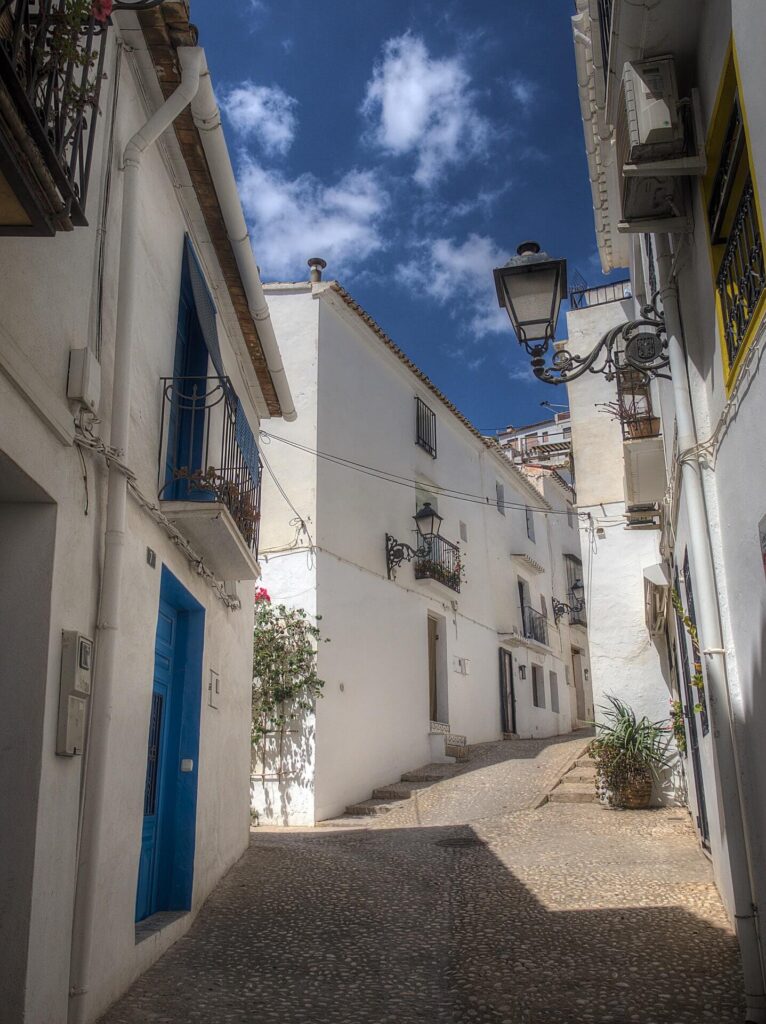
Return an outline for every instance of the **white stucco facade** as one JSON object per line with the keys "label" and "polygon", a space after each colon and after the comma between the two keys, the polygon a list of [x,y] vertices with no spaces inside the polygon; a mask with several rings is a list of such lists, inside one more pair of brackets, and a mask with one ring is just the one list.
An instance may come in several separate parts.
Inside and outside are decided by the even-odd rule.
{"label": "white stucco facade", "polygon": [[[2,821],[15,824],[0,837],[0,944],[5,952],[0,987],[3,1020],[40,1024],[92,1021],[188,927],[210,891],[245,849],[248,842],[253,573],[238,583],[214,577],[200,549],[191,563],[187,538],[157,514],[168,423],[164,419],[162,378],[173,377],[185,237],[189,237],[218,308],[217,327],[222,363],[256,436],[264,406],[216,256],[172,131],[145,154],[141,170],[137,294],[130,395],[130,446],[124,458],[130,473],[119,620],[108,624],[117,634],[117,669],[107,707],[96,643],[84,757],[57,754],[63,630],[73,630],[92,640],[99,634],[99,599],[105,555],[106,462],[97,449],[109,444],[117,306],[125,283],[120,264],[122,188],[121,155],[127,141],[162,100],[134,15],[110,28],[102,103],[107,113],[113,103],[117,64],[122,63],[112,152],[108,148],[108,116],[98,117],[87,226],[49,238],[3,238],[0,242],[0,532],[0,670],[3,692],[20,696],[0,727],[0,760],[3,776]],[[190,861],[183,888],[137,925],[137,884],[147,804],[148,750],[157,668],[155,649],[161,599],[170,603],[187,647],[175,644],[174,691],[199,729],[180,723],[179,764],[167,762],[165,773],[182,772],[190,806],[178,839]],[[78,404],[66,398],[70,350],[85,348],[99,361],[102,383],[98,419],[82,418]],[[101,330],[97,330],[99,222],[109,161],[112,173],[111,198],[106,209]],[[89,897],[96,912],[86,938],[89,952],[76,968],[72,936],[82,918],[76,906]],[[83,827],[95,834],[98,861],[83,865]],[[87,757],[96,739],[106,747],[99,779]],[[96,818],[88,803],[99,784],[106,796]],[[75,429],[75,419],[88,426],[89,449]]]}
{"label": "white stucco facade", "polygon": [[[279,426],[278,437],[262,445],[265,457],[293,507],[289,507],[266,476],[264,498],[274,510],[262,534],[263,582],[274,601],[299,606],[320,617],[321,632],[331,643],[319,645],[318,672],[326,683],[313,720],[290,736],[280,775],[278,757],[255,758],[253,805],[260,820],[299,825],[330,818],[407,771],[444,756],[444,734],[433,731],[432,721],[471,744],[501,738],[503,731],[499,667],[501,649],[512,659],[516,736],[549,736],[570,731],[576,703],[567,690],[572,643],[566,623],[556,629],[551,611],[552,567],[563,557],[552,545],[548,521],[554,517],[576,539],[566,517],[567,485],[555,484],[557,508],[544,489],[515,469],[496,446],[477,435],[353,302],[332,282],[266,286],[299,413],[297,423]],[[441,536],[459,545],[464,570],[459,593],[435,579],[415,579],[412,564],[405,562],[387,579],[385,534],[417,547],[413,515],[426,500],[442,515]],[[546,608],[548,643],[524,639],[518,579],[525,580],[532,609]],[[435,413],[436,458],[416,444],[416,397]],[[545,707],[533,706],[532,665],[545,689]],[[437,637],[432,655],[433,694],[429,684],[429,618]],[[551,671],[558,690],[558,712],[551,709]],[[532,509],[535,541],[528,536],[525,507]],[[587,644],[584,634],[578,641],[587,674]],[[308,532],[296,531],[296,515],[305,521]]]}

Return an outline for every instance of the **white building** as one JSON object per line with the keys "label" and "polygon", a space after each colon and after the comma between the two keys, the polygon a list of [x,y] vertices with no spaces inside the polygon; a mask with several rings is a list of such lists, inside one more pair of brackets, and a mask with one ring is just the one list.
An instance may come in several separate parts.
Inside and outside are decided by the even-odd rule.
{"label": "white building", "polygon": [[[655,5],[579,0],[573,22],[578,80],[601,263],[606,272],[629,266],[633,293],[641,303],[658,294],[667,332],[670,379],[653,382],[650,395],[659,436],[636,442],[646,450],[643,463],[626,452],[625,478],[640,490],[661,470],[667,486],[653,517],[662,527],[636,556],[615,565],[633,594],[638,592],[647,556],[661,555],[666,576],[700,635],[697,644],[665,601],[671,627],[674,676],[685,710],[689,803],[702,845],[711,855],[719,888],[737,929],[743,960],[749,1021],[766,1021],[763,932],[758,910],[766,900],[766,763],[764,689],[766,478],[761,433],[766,387],[760,366],[766,332],[763,242],[766,168],[766,115],[762,42],[766,34],[766,7],[750,0]],[[593,347],[604,322],[587,325],[584,311],[569,318],[583,348]],[[617,495],[623,465],[615,442],[609,493]],[[576,461],[578,456],[577,382],[570,387]],[[585,500],[585,469],[577,464],[579,496]],[[594,678],[600,672],[594,636]],[[626,308],[622,315],[632,320],[639,310]],[[602,550],[619,545],[607,538]],[[658,694],[666,685],[657,673]],[[652,594],[659,614],[664,605]]]}
{"label": "white building", "polygon": [[[0,1016],[7,1022],[58,1024],[92,1021],[188,927],[203,901],[248,843],[253,580],[258,576],[259,466],[254,440],[261,420],[294,413],[249,245],[243,222],[204,58],[182,2],[138,14],[124,12],[95,36],[93,67],[100,114],[56,109],[80,154],[93,150],[90,169],[75,167],[74,184],[51,146],[59,122],[39,123],[37,110],[0,74],[0,423],[0,679],[7,704],[0,725],[2,779],[0,847]],[[26,31],[39,31],[41,5],[15,1],[0,17],[0,44],[7,48],[17,21],[29,15]],[[26,75],[28,56],[6,49]]]}
{"label": "white building", "polygon": [[548,465],[568,472],[570,467],[571,445],[571,432],[570,415],[568,411],[555,412],[552,418],[519,427],[509,426],[497,433],[498,444],[509,450],[509,454],[517,465],[528,463]]}
{"label": "white building", "polygon": [[[300,415],[261,448],[281,491],[266,474],[264,495],[274,513],[263,528],[263,580],[273,600],[300,606],[321,617],[321,631],[331,643],[319,645],[318,674],[327,682],[313,720],[296,725],[288,737],[273,737],[255,768],[252,800],[261,820],[305,825],[334,816],[406,772],[468,745],[504,736],[552,736],[572,729],[575,679],[587,688],[587,648],[583,628],[554,623],[551,598],[565,599],[564,558],[548,525],[553,518],[575,544],[577,532],[566,511],[569,489],[548,479],[538,485],[516,469],[493,440],[482,437],[337,282],[313,282],[266,286],[275,326],[285,345],[285,360]],[[398,541],[418,547],[413,516],[428,501],[443,519],[432,557],[392,566]],[[579,653],[577,676],[571,667],[573,645]],[[581,708],[591,704],[583,689]]]}

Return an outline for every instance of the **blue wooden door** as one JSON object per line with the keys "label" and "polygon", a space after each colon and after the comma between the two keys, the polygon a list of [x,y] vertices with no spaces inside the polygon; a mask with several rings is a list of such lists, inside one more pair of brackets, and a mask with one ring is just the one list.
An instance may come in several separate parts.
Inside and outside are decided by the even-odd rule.
{"label": "blue wooden door", "polygon": [[156,634],[154,675],[147,754],[144,808],[136,909],[136,921],[140,921],[158,910],[159,871],[158,866],[158,854],[162,833],[163,795],[163,774],[166,769],[168,738],[171,728],[171,698],[178,619],[176,610],[161,599]]}

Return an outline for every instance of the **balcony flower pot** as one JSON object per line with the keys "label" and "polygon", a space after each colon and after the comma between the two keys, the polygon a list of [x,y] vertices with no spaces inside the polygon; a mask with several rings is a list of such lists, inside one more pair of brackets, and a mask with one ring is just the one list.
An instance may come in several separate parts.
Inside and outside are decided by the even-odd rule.
{"label": "balcony flower pot", "polygon": [[605,721],[596,723],[597,735],[590,749],[596,763],[596,787],[599,798],[606,807],[628,809],[643,809],[650,806],[654,779],[658,779],[660,771],[670,763],[668,749],[672,734],[665,722],[653,722],[644,716],[639,719],[631,708],[615,697],[608,696],[609,705],[600,707]]}
{"label": "balcony flower pot", "polygon": [[638,417],[634,419],[626,419],[625,426],[626,432],[631,439],[654,437],[659,436],[660,426],[660,421],[658,417]]}

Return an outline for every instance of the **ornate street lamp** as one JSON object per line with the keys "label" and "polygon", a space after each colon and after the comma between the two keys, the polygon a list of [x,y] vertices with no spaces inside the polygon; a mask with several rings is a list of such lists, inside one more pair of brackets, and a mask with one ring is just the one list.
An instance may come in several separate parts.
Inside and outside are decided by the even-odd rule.
{"label": "ornate street lamp", "polygon": [[584,586],[582,580],[576,579],[572,585],[570,592],[572,600],[571,604],[559,601],[554,597],[552,597],[552,608],[554,615],[554,620],[557,625],[564,614],[568,614],[577,613],[585,607]]}
{"label": "ornate street lamp", "polygon": [[413,518],[415,522],[420,542],[416,549],[386,533],[387,579],[392,579],[396,569],[405,561],[410,562],[414,559],[424,559],[430,557],[434,539],[438,537],[441,529],[442,517],[434,510],[429,502],[425,502]]}
{"label": "ornate street lamp", "polygon": [[653,304],[642,306],[640,318],[612,328],[606,332],[591,352],[584,356],[574,355],[561,345],[555,347],[550,366],[546,366],[546,355],[555,338],[555,331],[561,302],[566,292],[566,261],[549,257],[536,242],[524,242],[506,265],[493,271],[500,306],[506,308],[518,340],[530,355],[533,373],[541,381],[553,384],[567,383],[588,372],[604,374],[608,380],[613,380],[619,372],[630,369],[640,372],[647,381],[651,377],[668,377],[659,371],[669,365],[664,319]]}

